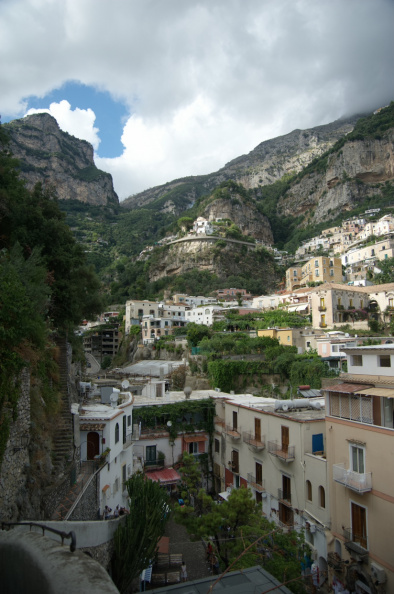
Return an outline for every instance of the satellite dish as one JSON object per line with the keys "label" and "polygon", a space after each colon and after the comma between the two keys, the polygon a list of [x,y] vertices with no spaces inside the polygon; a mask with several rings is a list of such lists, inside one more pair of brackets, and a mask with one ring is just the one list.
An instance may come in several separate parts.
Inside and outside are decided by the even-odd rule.
{"label": "satellite dish", "polygon": [[116,407],[118,402],[119,394],[117,392],[113,392],[110,396],[111,405],[112,407]]}
{"label": "satellite dish", "polygon": [[121,384],[121,385],[123,389],[127,389],[130,385],[129,381],[128,380],[124,380]]}

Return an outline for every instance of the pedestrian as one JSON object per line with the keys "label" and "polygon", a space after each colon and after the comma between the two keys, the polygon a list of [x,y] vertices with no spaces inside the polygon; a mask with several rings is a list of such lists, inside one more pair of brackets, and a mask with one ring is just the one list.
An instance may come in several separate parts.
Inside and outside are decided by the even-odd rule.
{"label": "pedestrian", "polygon": [[209,542],[207,548],[206,554],[207,556],[207,560],[210,561],[211,556],[213,552],[213,548],[211,542]]}
{"label": "pedestrian", "polygon": [[185,561],[182,561],[181,572],[181,580],[182,582],[186,582],[187,578],[187,571]]}

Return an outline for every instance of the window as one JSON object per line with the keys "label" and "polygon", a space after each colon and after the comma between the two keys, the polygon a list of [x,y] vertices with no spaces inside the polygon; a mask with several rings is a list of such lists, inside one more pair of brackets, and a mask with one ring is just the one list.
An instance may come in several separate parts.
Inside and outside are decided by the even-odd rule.
{"label": "window", "polygon": [[238,416],[236,411],[233,411],[233,416],[232,414],[233,420],[233,428],[232,426],[233,431],[237,431],[238,428],[237,417]]}
{"label": "window", "polygon": [[312,486],[310,481],[308,479],[306,482],[306,497],[308,501],[312,501]]}
{"label": "window", "polygon": [[315,267],[318,268],[319,266],[319,261],[317,260],[315,260]]}
{"label": "window", "polygon": [[332,268],[330,271],[330,276],[334,276],[334,271]]}
{"label": "window", "polygon": [[215,438],[215,444],[214,442],[215,449],[215,453],[220,453],[220,444],[219,440]]}
{"label": "window", "polygon": [[365,471],[365,449],[357,445],[350,445],[350,450],[351,470],[358,473],[363,474]]}
{"label": "window", "polygon": [[115,443],[118,443],[119,441],[119,425],[120,424],[116,423],[115,428]]}
{"label": "window", "polygon": [[262,486],[262,464],[257,462],[255,463],[256,477],[256,484]]}
{"label": "window", "polygon": [[315,276],[318,277],[319,275],[319,269],[316,269],[315,272]]}
{"label": "window", "polygon": [[351,505],[351,523],[352,521],[351,540],[358,544],[365,549],[367,548],[367,525],[366,508],[360,506],[352,502]]}
{"label": "window", "polygon": [[189,443],[189,454],[197,454],[198,452],[198,442],[193,442]]}
{"label": "window", "polygon": [[281,448],[284,453],[288,453],[289,441],[289,427],[285,426],[281,426]]}
{"label": "window", "polygon": [[363,366],[362,355],[352,355],[351,358],[351,362],[352,366]]}
{"label": "window", "polygon": [[127,426],[131,426],[131,415],[128,415],[127,418]]}
{"label": "window", "polygon": [[310,341],[306,341],[306,348],[310,348],[311,346],[311,342]]}
{"label": "window", "polygon": [[233,472],[238,474],[239,472],[239,453],[237,450],[233,450],[232,453],[231,458],[232,466],[232,470]]}
{"label": "window", "polygon": [[258,491],[256,491],[255,498],[257,504],[262,504],[262,493]]}
{"label": "window", "polygon": [[380,367],[391,367],[391,360],[390,355],[380,355],[378,358],[378,362]]}
{"label": "window", "polygon": [[156,446],[154,445],[152,446],[146,446],[146,464],[147,466],[151,466],[156,464]]}
{"label": "window", "polygon": [[325,490],[323,486],[319,486],[318,492],[319,494],[319,504],[321,508],[325,508],[326,507],[325,498]]}

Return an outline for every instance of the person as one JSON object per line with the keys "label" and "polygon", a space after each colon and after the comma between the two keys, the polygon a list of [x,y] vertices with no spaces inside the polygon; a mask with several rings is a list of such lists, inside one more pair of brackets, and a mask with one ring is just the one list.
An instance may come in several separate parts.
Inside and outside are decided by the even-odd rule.
{"label": "person", "polygon": [[111,508],[106,505],[104,511],[104,517],[106,520],[110,518],[110,514],[112,510]]}
{"label": "person", "polygon": [[186,582],[187,578],[187,571],[185,561],[182,561],[181,572],[181,581]]}
{"label": "person", "polygon": [[119,516],[119,505],[117,505],[114,511],[114,518],[118,518]]}
{"label": "person", "polygon": [[211,556],[213,552],[213,548],[211,542],[209,542],[207,548],[206,554],[207,556],[207,560],[210,561]]}

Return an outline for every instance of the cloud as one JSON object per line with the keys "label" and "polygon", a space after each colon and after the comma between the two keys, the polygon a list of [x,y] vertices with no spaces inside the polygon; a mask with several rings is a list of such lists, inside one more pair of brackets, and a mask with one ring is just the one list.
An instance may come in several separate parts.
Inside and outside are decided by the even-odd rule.
{"label": "cloud", "polygon": [[77,108],[73,111],[69,102],[64,99],[58,103],[51,103],[49,109],[29,109],[25,115],[29,115],[35,113],[48,113],[56,119],[61,129],[78,138],[86,140],[93,145],[95,151],[97,151],[100,143],[100,139],[98,135],[99,129],[94,126],[96,116],[92,109],[83,109]]}
{"label": "cloud", "polygon": [[[28,96],[43,97],[52,90],[71,80],[108,92],[127,106],[130,114],[123,131],[124,153],[115,159],[97,159],[99,166],[112,172],[117,192],[123,197],[145,188],[183,175],[214,171],[228,160],[252,149],[260,142],[273,136],[330,122],[342,116],[373,109],[394,99],[394,38],[392,30],[394,3],[390,0],[231,0],[119,0],[111,5],[105,0],[3,0],[0,4],[0,85],[2,89],[2,113],[16,117],[25,113]],[[82,117],[84,133],[91,132],[97,147],[98,135],[86,112]]]}

